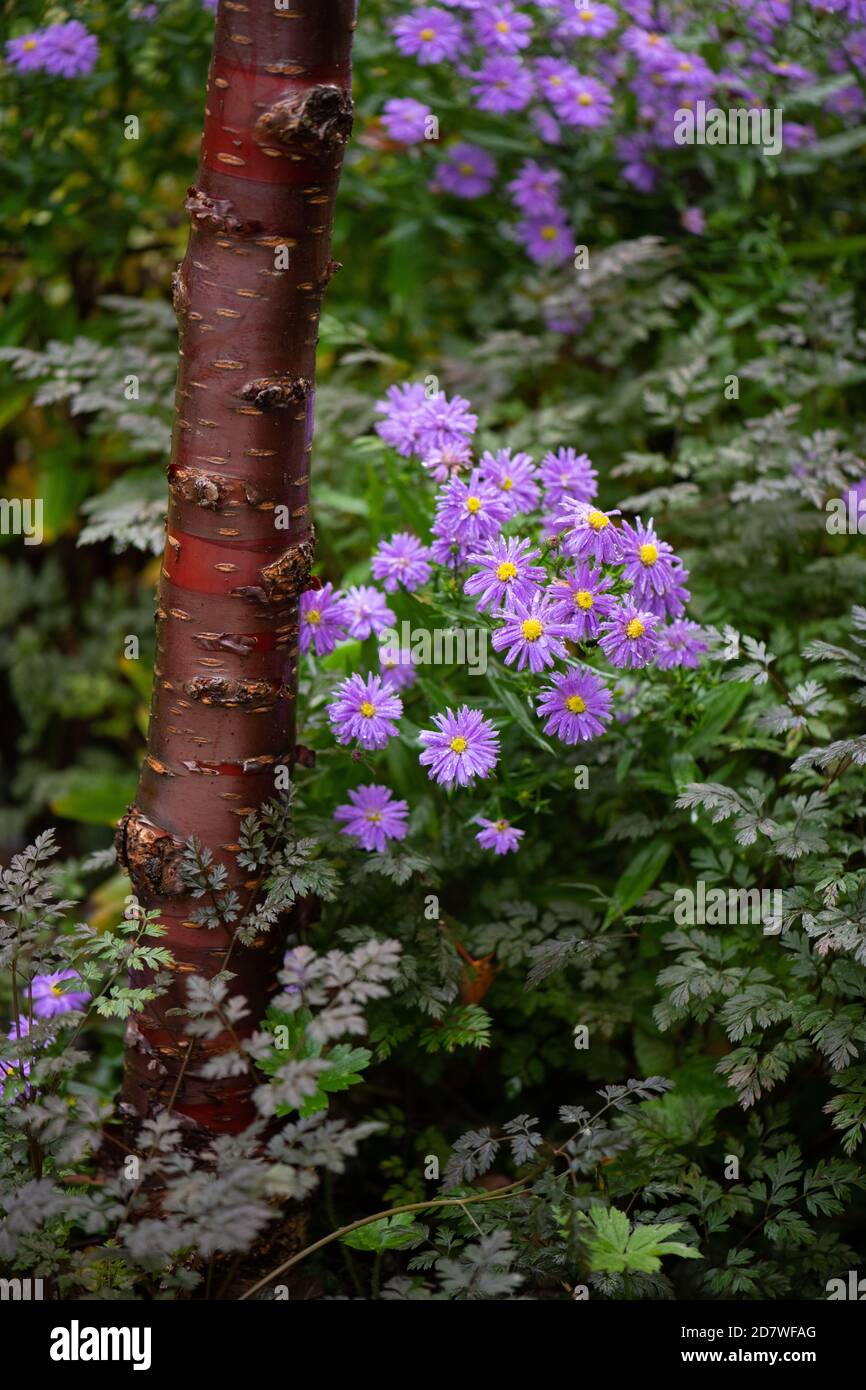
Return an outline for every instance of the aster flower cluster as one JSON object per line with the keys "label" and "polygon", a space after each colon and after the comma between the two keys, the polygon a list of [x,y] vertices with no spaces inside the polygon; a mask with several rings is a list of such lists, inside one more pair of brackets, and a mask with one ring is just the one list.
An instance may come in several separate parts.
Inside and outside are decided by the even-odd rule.
{"label": "aster flower cluster", "polygon": [[71,20],[18,36],[6,42],[6,62],[21,74],[38,72],[70,79],[88,75],[96,65],[99,53],[99,42],[79,20]]}
{"label": "aster flower cluster", "polygon": [[[711,6],[692,0],[662,7],[643,0],[596,3],[592,0],[441,0],[434,4],[409,2],[392,24],[393,41],[399,53],[434,71],[443,66],[462,77],[469,103],[485,115],[520,117],[521,130],[537,140],[538,153],[562,151],[563,160],[593,131],[608,139],[624,182],[644,195],[660,187],[673,154],[683,154],[675,139],[675,112],[698,107],[779,109],[796,88],[846,74],[850,81],[832,84],[820,104],[827,116],[855,123],[863,120],[864,90],[856,75],[866,67],[866,8],[861,0],[806,0],[813,32],[804,64],[803,16],[795,15],[792,0],[728,0]],[[575,233],[565,201],[562,171],[531,153],[507,179],[507,191],[516,212],[515,235],[533,261],[543,265],[562,265],[574,254]],[[478,198],[491,192],[499,171],[492,153],[462,139],[446,145],[432,185],[435,191],[462,198]],[[423,138],[430,107],[401,98],[388,101],[382,119],[393,138],[415,143]],[[816,140],[814,126],[785,120],[781,147],[795,150]],[[681,226],[694,235],[703,235],[706,215],[701,207],[681,208]]]}
{"label": "aster flower cluster", "polygon": [[[569,746],[601,737],[613,719],[630,720],[636,712],[628,674],[654,664],[662,670],[697,666],[707,649],[700,627],[685,618],[687,569],[650,520],[627,520],[597,503],[598,473],[587,454],[566,446],[545,453],[537,466],[530,454],[505,447],[472,453],[478,421],[467,400],[413,382],[393,386],[378,404],[377,433],[390,448],[421,466],[420,476],[440,485],[433,496],[430,541],[403,530],[381,540],[370,558],[374,583],[336,590],[328,583],[301,596],[299,648],[322,657],[345,638],[381,637],[379,674],[356,672],[337,685],[327,711],[334,738],[364,760],[399,738],[404,696],[417,681],[415,654],[394,640],[396,617],[386,598],[442,587],[473,599],[481,624],[491,628],[491,646],[508,669],[544,680],[539,689],[528,691],[544,732]],[[418,737],[421,764],[429,778],[450,791],[475,787],[493,776],[500,758],[500,731],[494,719],[469,703],[438,710]],[[359,786],[334,813],[343,833],[368,852],[405,837],[409,807],[381,783]],[[498,811],[492,817],[475,816],[477,844],[497,855],[516,851],[524,833]]]}

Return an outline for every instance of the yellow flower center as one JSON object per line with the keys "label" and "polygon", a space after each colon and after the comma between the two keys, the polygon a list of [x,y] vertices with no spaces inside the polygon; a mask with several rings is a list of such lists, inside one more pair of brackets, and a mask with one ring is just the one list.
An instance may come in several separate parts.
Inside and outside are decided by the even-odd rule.
{"label": "yellow flower center", "polygon": [[494,824],[495,829],[500,833],[505,831],[509,827],[509,822],[504,819],[499,819]]}
{"label": "yellow flower center", "polygon": [[584,106],[588,106],[592,104],[593,98],[591,94],[587,92],[581,92],[578,96],[578,104]]}
{"label": "yellow flower center", "polygon": [[481,509],[481,499],[475,496],[468,496],[466,503],[466,507],[469,512],[474,515]]}
{"label": "yellow flower center", "polygon": [[361,704],[360,711],[364,718],[370,718],[374,716],[375,712],[375,706],[370,701],[366,701]]}
{"label": "yellow flower center", "polygon": [[506,20],[500,20],[495,27],[498,33],[507,34],[510,30],[511,26]]}
{"label": "yellow flower center", "polygon": [[571,713],[578,714],[586,711],[586,704],[584,700],[581,696],[575,694],[567,698],[566,702],[566,707]]}
{"label": "yellow flower center", "polygon": [[543,632],[543,624],[536,618],[530,618],[523,621],[521,625],[522,634],[525,640],[531,642],[537,641]]}
{"label": "yellow flower center", "polygon": [[420,31],[419,37],[425,42],[431,42],[435,37],[435,29],[428,27],[426,27]]}
{"label": "yellow flower center", "polygon": [[594,601],[594,596],[589,590],[577,590],[574,595],[574,605],[586,611],[592,608]]}
{"label": "yellow flower center", "polygon": [[632,640],[636,640],[642,636],[645,630],[644,625],[638,618],[633,618],[627,625],[625,630],[628,638]]}
{"label": "yellow flower center", "polygon": [[464,162],[459,166],[460,172],[466,175],[472,175],[475,171],[473,165],[467,162]]}
{"label": "yellow flower center", "polygon": [[684,59],[678,63],[678,70],[685,72],[689,72],[693,70],[693,64],[687,60]]}
{"label": "yellow flower center", "polygon": [[651,543],[645,543],[640,546],[639,551],[639,556],[642,564],[646,566],[652,566],[657,562],[659,553],[657,547]]}
{"label": "yellow flower center", "polygon": [[380,812],[376,810],[368,810],[365,814],[365,818],[370,822],[376,824],[381,822],[382,816]]}
{"label": "yellow flower center", "polygon": [[318,625],[321,620],[321,612],[317,609],[311,609],[307,614],[307,621],[313,625]]}
{"label": "yellow flower center", "polygon": [[540,234],[543,240],[548,241],[552,241],[557,236],[557,230],[555,226],[549,225],[545,225],[541,230]]}
{"label": "yellow flower center", "polygon": [[590,10],[583,10],[579,12],[579,18],[584,22],[591,20],[594,16],[594,11]]}
{"label": "yellow flower center", "polygon": [[782,61],[777,64],[777,68],[782,71],[786,71],[791,65],[786,61]]}
{"label": "yellow flower center", "polygon": [[450,749],[457,754],[461,754],[467,749],[467,740],[461,736],[455,736],[450,743]]}
{"label": "yellow flower center", "polygon": [[22,46],[25,51],[30,51],[34,50],[37,46],[37,41],[34,39],[28,39],[24,41]]}
{"label": "yellow flower center", "polygon": [[56,997],[61,997],[62,991],[58,985],[55,984],[50,987],[50,992]]}
{"label": "yellow flower center", "polygon": [[654,33],[648,34],[648,43],[652,45],[657,45],[660,41],[660,36]]}
{"label": "yellow flower center", "polygon": [[513,480],[509,477],[507,477],[502,481],[501,486],[502,490],[508,491],[512,489],[514,485]]}
{"label": "yellow flower center", "polygon": [[600,532],[610,524],[610,519],[602,512],[595,509],[591,509],[587,516],[588,523],[594,531]]}
{"label": "yellow flower center", "polygon": [[514,578],[517,574],[517,567],[512,561],[505,561],[500,564],[496,571],[496,576],[502,583]]}

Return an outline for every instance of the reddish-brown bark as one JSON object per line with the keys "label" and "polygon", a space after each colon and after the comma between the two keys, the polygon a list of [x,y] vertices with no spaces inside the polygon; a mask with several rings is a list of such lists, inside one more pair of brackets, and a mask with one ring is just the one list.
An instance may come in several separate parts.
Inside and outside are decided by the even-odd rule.
{"label": "reddish-brown bark", "polygon": [[[188,1058],[183,1017],[169,1011],[184,1006],[189,973],[211,977],[224,966],[232,929],[197,927],[190,919],[196,905],[180,879],[179,861],[184,842],[194,833],[228,869],[230,883],[245,901],[253,888],[234,861],[240,819],[274,794],[276,768],[294,761],[298,594],[308,585],[314,545],[309,503],[316,343],[321,297],[335,268],[330,249],[335,194],[351,120],[351,50],[356,0],[290,0],[291,9],[278,9],[273,0],[220,0],[197,182],[185,203],[192,223],[187,253],[175,278],[174,297],[180,331],[176,416],[170,463],[167,538],[157,608],[157,655],[148,748],[136,799],[118,829],[118,850],[142,906],[159,909],[175,964],[173,986],[129,1027],[122,1108],[128,1117],[144,1117],[165,1103],[203,1133],[240,1131],[253,1119],[249,1077],[212,1081],[200,1076],[208,1054],[230,1042],[196,1046]],[[251,1009],[246,1028],[254,1027],[274,986],[283,940],[276,933],[231,951],[232,992],[246,996]]]}

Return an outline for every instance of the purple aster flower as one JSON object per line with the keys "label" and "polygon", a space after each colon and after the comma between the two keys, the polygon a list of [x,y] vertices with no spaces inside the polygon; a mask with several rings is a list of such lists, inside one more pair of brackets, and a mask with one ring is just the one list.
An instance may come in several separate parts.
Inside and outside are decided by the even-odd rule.
{"label": "purple aster flower", "polygon": [[527,253],[536,263],[543,264],[548,262],[563,263],[574,254],[574,234],[563,212],[559,211],[539,218],[525,218],[517,224],[516,232]]}
{"label": "purple aster flower", "polygon": [[391,686],[384,682],[381,677],[368,672],[366,680],[356,673],[342,681],[334,692],[336,698],[327,708],[328,717],[333,727],[333,733],[338,742],[345,745],[355,740],[365,749],[372,750],[384,748],[389,738],[396,736],[398,732],[396,721],[403,713],[402,701]]}
{"label": "purple aster flower", "polygon": [[613,665],[622,668],[636,668],[645,666],[653,659],[658,643],[656,628],[658,618],[654,613],[639,608],[627,599],[615,612],[613,616],[601,624],[600,646]]}
{"label": "purple aster flower", "polygon": [[597,494],[597,473],[589,457],[585,453],[578,455],[573,448],[559,448],[556,453],[550,451],[542,458],[539,475],[544,491],[545,504],[552,507],[569,500],[590,503]]}
{"label": "purple aster flower", "polygon": [[76,981],[80,986],[82,982],[79,975],[74,970],[65,970],[49,975],[37,975],[33,977],[31,988],[34,1016],[41,1018],[47,1018],[74,1010],[85,1008],[91,998],[90,992],[85,989],[65,991],[62,987],[64,981]]}
{"label": "purple aster flower", "polygon": [[689,574],[677,556],[671,556],[671,573],[669,585],[661,594],[652,589],[647,589],[640,601],[643,607],[654,613],[661,618],[676,619],[681,617],[691,596],[690,591],[684,586]]}
{"label": "purple aster flower", "polygon": [[569,640],[591,640],[597,636],[601,620],[610,617],[615,611],[616,601],[608,592],[612,581],[599,570],[584,564],[566,571],[562,577],[555,580],[548,589],[548,595],[551,601],[551,616],[567,626]]}
{"label": "purple aster flower", "polygon": [[557,100],[561,98],[566,91],[571,90],[579,79],[580,75],[574,66],[557,58],[541,58],[536,62],[535,69],[539,89],[554,106]]}
{"label": "purple aster flower", "polygon": [[351,587],[347,592],[343,604],[343,611],[349,636],[356,639],[363,640],[373,634],[377,634],[394,623],[395,617],[393,611],[389,608],[383,595],[373,586],[360,585]]}
{"label": "purple aster flower", "polygon": [[680,221],[684,229],[694,235],[703,235],[706,228],[706,219],[703,210],[695,206],[686,208],[681,214]]}
{"label": "purple aster flower", "polygon": [[554,735],[567,744],[587,741],[604,733],[605,725],[610,722],[612,701],[610,693],[598,677],[587,668],[565,672],[555,672],[551,678],[552,684],[543,688],[537,707],[538,716],[545,720],[544,731]]}
{"label": "purple aster flower", "polygon": [[787,150],[794,150],[814,144],[817,138],[815,128],[809,125],[791,121],[782,121],[782,139],[783,147]]}
{"label": "purple aster flower", "polygon": [[808,81],[813,79],[816,74],[800,64],[786,59],[775,61],[767,59],[763,59],[761,55],[755,55],[755,61],[766,68],[770,72],[776,75],[792,81]]}
{"label": "purple aster flower", "polygon": [[562,181],[562,175],[560,171],[550,168],[544,168],[532,159],[525,161],[521,166],[516,177],[507,185],[513,203],[520,211],[534,218],[560,213],[558,194]]}
{"label": "purple aster flower", "polygon": [[479,471],[483,479],[497,487],[504,495],[513,516],[521,512],[531,511],[539,504],[540,490],[535,480],[536,469],[530,455],[518,452],[512,459],[510,447],[496,451],[495,455],[486,450],[479,460]]}
{"label": "purple aster flower", "polygon": [[543,108],[537,107],[530,112],[529,117],[532,127],[544,143],[555,146],[560,144],[562,139],[560,127],[554,116],[548,111]]}
{"label": "purple aster flower", "polygon": [[619,21],[617,14],[610,6],[603,4],[594,4],[589,0],[580,9],[574,5],[573,0],[567,0],[567,4],[563,8],[563,19],[557,26],[556,32],[563,37],[582,37],[603,38],[616,27]]}
{"label": "purple aster flower", "polygon": [[697,95],[711,90],[716,82],[716,75],[704,60],[697,54],[674,50],[661,70],[666,80],[679,88],[684,88]]}
{"label": "purple aster flower", "polygon": [[625,50],[632,53],[643,66],[657,71],[670,65],[671,60],[676,51],[666,37],[654,30],[646,30],[636,25],[628,28],[622,37],[622,45]]}
{"label": "purple aster flower", "polygon": [[455,476],[437,494],[436,514],[433,530],[435,536],[455,538],[469,545],[482,542],[506,522],[510,515],[509,507],[500,489],[483,479],[476,468],[467,481]]}
{"label": "purple aster flower", "polygon": [[525,832],[515,827],[506,819],[499,819],[494,822],[479,816],[474,821],[483,828],[474,836],[483,849],[492,849],[496,855],[501,855],[511,852],[516,852],[520,842]]}
{"label": "purple aster flower", "polygon": [[436,564],[443,566],[456,572],[466,564],[471,547],[468,543],[459,540],[447,534],[435,536],[431,544],[431,556]]}
{"label": "purple aster flower", "polygon": [[389,840],[403,840],[407,833],[406,819],[408,814],[407,802],[403,800],[394,800],[390,789],[384,785],[372,784],[348,791],[350,804],[339,805],[334,812],[334,820],[346,822],[340,833],[356,838],[365,851],[383,852]]}
{"label": "purple aster flower", "polygon": [[99,56],[99,44],[97,38],[89,32],[83,24],[76,20],[71,20],[64,23],[51,26],[43,32],[40,50],[41,67],[49,74],[69,78],[88,75],[93,69]]}
{"label": "purple aster flower", "polygon": [[703,639],[703,629],[696,623],[685,620],[676,620],[660,629],[658,634],[659,644],[656,655],[656,664],[661,669],[670,669],[674,667],[684,667],[695,668],[700,664],[701,654],[708,650],[708,645]]}
{"label": "purple aster flower", "polygon": [[453,59],[463,49],[465,42],[464,30],[459,20],[442,8],[424,6],[401,18],[394,24],[393,30],[398,50],[405,56],[415,56],[420,65],[429,65]]}
{"label": "purple aster flower", "polygon": [[651,29],[653,24],[654,12],[656,8],[656,0],[620,0],[620,7],[633,20],[635,24],[640,25],[647,29]]}
{"label": "purple aster flower", "polygon": [[531,548],[532,542],[526,539],[500,537],[489,542],[482,551],[469,555],[469,561],[482,567],[467,579],[463,591],[470,596],[478,596],[477,609],[482,612],[491,607],[495,609],[510,606],[516,597],[527,602],[538,589],[546,574],[543,566],[533,564],[540,556],[540,551]]}
{"label": "purple aster flower", "polygon": [[426,138],[431,110],[428,106],[411,98],[394,98],[385,103],[381,119],[389,137],[393,140],[408,144],[418,143]]}
{"label": "purple aster flower", "polygon": [[419,739],[424,748],[419,758],[420,765],[429,767],[428,777],[447,787],[472,785],[476,777],[486,778],[497,764],[499,753],[499,736],[495,725],[479,711],[471,709],[465,704],[455,714],[450,708],[433,716],[434,730],[421,731]]}
{"label": "purple aster flower", "polygon": [[447,152],[447,157],[438,170],[432,186],[435,191],[441,191],[466,199],[474,199],[485,195],[491,190],[497,170],[496,162],[484,149],[466,142],[452,145]]}
{"label": "purple aster flower", "polygon": [[463,470],[471,462],[472,454],[471,445],[465,440],[461,439],[450,443],[443,447],[431,449],[422,460],[422,466],[437,483],[444,483],[453,475]]}
{"label": "purple aster flower", "polygon": [[[4,1079],[19,1079],[22,1075],[26,1076],[30,1073],[32,1063],[30,1057],[23,1054],[21,1057],[0,1061],[0,1096],[4,1090]],[[18,1042],[29,1036],[30,1031],[30,1022],[28,1016],[23,1014],[11,1026],[6,1036],[9,1041]],[[30,1092],[29,1087],[24,1087],[24,1094],[29,1098]]]}
{"label": "purple aster flower", "polygon": [[317,590],[310,589],[301,594],[299,608],[299,651],[305,654],[313,645],[317,656],[327,656],[346,635],[346,620],[342,592],[334,590],[333,585],[329,582]]}
{"label": "purple aster flower", "polygon": [[623,522],[620,531],[620,538],[625,577],[634,585],[634,599],[641,603],[652,594],[661,594],[670,589],[674,581],[672,562],[675,558],[671,546],[666,542],[661,541],[654,530],[653,520],[645,527],[638,516],[634,528],[627,522]]}
{"label": "purple aster flower", "polygon": [[420,540],[409,532],[394,533],[389,541],[382,541],[372,558],[371,564],[373,577],[382,583],[387,593],[394,593],[401,583],[410,593],[428,581],[431,572],[429,548],[422,544]]}
{"label": "purple aster flower", "polygon": [[563,639],[568,636],[568,626],[554,618],[550,597],[542,592],[536,591],[527,602],[515,597],[510,608],[503,613],[503,626],[493,633],[492,646],[498,653],[508,649],[504,659],[507,666],[517,661],[517,669],[522,670],[528,664],[532,672],[536,673],[553,664],[556,658],[564,658],[567,654]]}
{"label": "purple aster flower", "polygon": [[42,54],[44,39],[49,30],[37,30],[6,41],[6,61],[19,72],[24,73],[42,70]]}
{"label": "purple aster flower", "polygon": [[551,98],[558,117],[564,124],[577,127],[595,127],[606,122],[614,100],[608,89],[594,78],[578,76],[562,92]]}
{"label": "purple aster flower", "polygon": [[532,75],[519,58],[508,56],[488,58],[474,75],[472,90],[478,109],[496,114],[522,110],[527,106],[534,93],[534,85]]}
{"label": "purple aster flower", "polygon": [[477,416],[471,413],[468,401],[458,395],[449,399],[444,391],[437,391],[434,396],[425,399],[418,411],[418,436],[415,452],[426,458],[433,450],[461,444],[476,431],[478,421]]}
{"label": "purple aster flower", "polygon": [[617,563],[621,556],[621,540],[619,531],[611,518],[620,514],[618,510],[605,512],[590,504],[574,503],[570,505],[567,498],[564,503],[565,509],[556,519],[555,525],[565,533],[564,544],[566,551],[577,559],[586,560],[593,558],[599,564]]}
{"label": "purple aster flower", "polygon": [[397,692],[413,687],[417,679],[413,657],[410,649],[385,645],[380,650],[380,668],[383,682]]}
{"label": "purple aster flower", "polygon": [[476,10],[473,22],[478,41],[481,45],[509,53],[514,53],[528,46],[531,40],[532,22],[530,18],[507,3],[498,3]]}
{"label": "purple aster flower", "polygon": [[622,137],[616,141],[617,155],[623,164],[622,173],[624,179],[639,191],[646,194],[653,192],[658,180],[658,170],[648,162],[646,157],[653,149],[653,139],[646,133],[642,132],[635,135]]}
{"label": "purple aster flower", "polygon": [[428,398],[423,383],[404,383],[392,386],[387,390],[385,399],[378,401],[375,408],[377,412],[387,417],[376,425],[376,430],[382,439],[404,457],[410,456],[415,450],[419,426],[419,411]]}

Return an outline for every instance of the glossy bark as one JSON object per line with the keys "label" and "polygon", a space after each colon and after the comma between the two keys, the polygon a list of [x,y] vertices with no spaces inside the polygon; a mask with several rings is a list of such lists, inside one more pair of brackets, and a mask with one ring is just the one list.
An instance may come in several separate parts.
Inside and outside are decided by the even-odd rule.
{"label": "glossy bark", "polygon": [[243,901],[256,889],[234,861],[240,819],[274,794],[276,768],[291,766],[294,755],[298,595],[308,586],[314,546],[309,499],[316,345],[321,298],[333,271],[331,233],[337,184],[351,123],[351,50],[356,0],[288,0],[291,9],[277,8],[278,0],[220,0],[198,177],[185,202],[191,221],[188,251],[175,277],[174,298],[180,333],[175,425],[169,469],[167,536],[157,607],[157,655],[148,746],[136,800],[118,828],[118,851],[141,905],[159,910],[175,962],[173,987],[130,1025],[127,1036],[123,1105],[127,1117],[144,1117],[166,1103],[203,1133],[241,1131],[253,1118],[250,1077],[208,1081],[200,1073],[211,1051],[231,1045],[228,1036],[187,1053],[183,1018],[170,1012],[186,1002],[185,980],[192,971],[210,978],[221,968],[231,947],[232,992],[245,995],[252,1009],[243,1029],[254,1028],[272,991],[283,945],[277,932],[249,947],[232,946],[231,929],[197,927],[190,918],[196,905],[180,881],[179,854],[192,833],[214,852]]}

